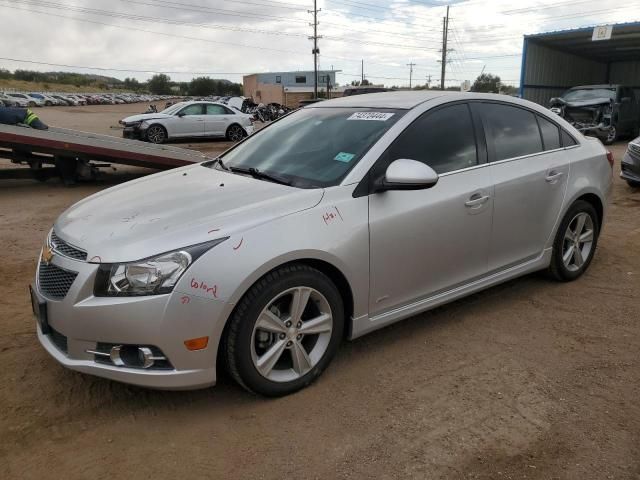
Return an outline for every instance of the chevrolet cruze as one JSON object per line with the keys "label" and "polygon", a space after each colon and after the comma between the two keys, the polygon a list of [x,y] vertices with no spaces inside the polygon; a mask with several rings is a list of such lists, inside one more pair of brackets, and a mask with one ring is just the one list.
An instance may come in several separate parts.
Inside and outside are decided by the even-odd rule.
{"label": "chevrolet cruze", "polygon": [[614,160],[597,139],[584,137],[564,120],[536,104],[501,95],[434,92],[390,92],[341,98],[317,103],[284,117],[210,161],[149,176],[102,191],[75,204],[56,220],[41,253],[31,295],[40,343],[59,362],[70,369],[136,385],[170,389],[212,386],[222,364],[245,389],[268,396],[287,394],[309,385],[329,364],[341,343],[450,301],[531,272],[545,269],[559,282],[580,278],[592,261],[606,213]]}

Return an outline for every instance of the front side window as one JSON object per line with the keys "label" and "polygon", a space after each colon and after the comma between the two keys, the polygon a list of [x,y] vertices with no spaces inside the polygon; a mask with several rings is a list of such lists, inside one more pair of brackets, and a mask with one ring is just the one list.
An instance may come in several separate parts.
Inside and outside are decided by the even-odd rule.
{"label": "front side window", "polygon": [[489,103],[479,104],[483,119],[489,147],[493,146],[493,160],[497,161],[519,157],[536,153],[543,151],[542,141],[535,114],[527,110],[508,105]]}
{"label": "front side window", "polygon": [[478,164],[478,159],[474,129],[469,108],[465,103],[442,108],[432,112],[427,112],[403,131],[385,154],[383,169],[395,159],[410,159],[420,161],[428,165],[439,174],[471,167]]}
{"label": "front side window", "polygon": [[197,115],[202,115],[203,113],[203,105],[201,104],[193,104],[186,107],[180,111],[180,113],[186,116]]}
{"label": "front side window", "polygon": [[[404,115],[405,110],[326,107],[324,108],[307,108],[296,111],[251,136],[221,157],[226,168],[247,170],[253,168],[265,173],[285,179],[294,186],[302,188],[315,188],[337,185],[384,133]],[[214,168],[223,168],[216,163]]]}

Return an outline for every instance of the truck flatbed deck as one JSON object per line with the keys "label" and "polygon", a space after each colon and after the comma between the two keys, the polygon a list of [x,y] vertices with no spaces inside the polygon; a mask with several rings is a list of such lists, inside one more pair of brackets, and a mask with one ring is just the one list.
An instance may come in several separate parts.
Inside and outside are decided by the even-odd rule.
{"label": "truck flatbed deck", "polygon": [[[56,166],[59,174],[64,177],[62,170],[70,171],[70,166],[77,165],[73,172],[78,174],[80,170],[95,167],[89,162],[102,162],[160,169],[168,169],[204,161],[208,158],[201,152],[171,146],[151,144],[136,140],[125,139],[111,136],[52,127],[48,130],[37,130],[20,126],[0,125],[0,157],[8,159],[14,163],[29,164],[33,173],[39,170],[54,170],[41,167],[48,164]],[[12,170],[3,169],[0,178],[17,178],[24,177],[24,173],[11,177]],[[63,163],[66,168],[60,168]]]}

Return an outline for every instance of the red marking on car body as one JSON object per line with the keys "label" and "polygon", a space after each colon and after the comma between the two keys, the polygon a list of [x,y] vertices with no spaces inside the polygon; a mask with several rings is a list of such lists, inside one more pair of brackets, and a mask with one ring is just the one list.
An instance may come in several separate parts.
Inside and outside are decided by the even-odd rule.
{"label": "red marking on car body", "polygon": [[217,285],[209,286],[205,283],[203,281],[199,281],[192,277],[190,285],[192,289],[200,290],[204,290],[207,293],[211,293],[215,299],[216,297],[217,299]]}
{"label": "red marking on car body", "polygon": [[330,212],[332,211],[327,212],[323,215],[323,219],[326,225],[327,224],[328,224],[335,219],[340,218],[341,221],[344,221],[342,216],[338,209],[334,206],[333,208],[335,209],[336,213]]}
{"label": "red marking on car body", "polygon": [[180,300],[182,304],[188,304],[190,301],[190,297],[186,296],[182,296]]}
{"label": "red marking on car body", "polygon": [[233,250],[238,250],[241,246],[243,242],[243,237],[242,237],[238,245],[234,247],[233,246]]}

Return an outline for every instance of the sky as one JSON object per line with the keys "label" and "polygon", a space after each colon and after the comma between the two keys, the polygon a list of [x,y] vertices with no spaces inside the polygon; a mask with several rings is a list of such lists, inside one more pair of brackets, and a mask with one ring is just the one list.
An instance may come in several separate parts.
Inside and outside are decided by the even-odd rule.
{"label": "sky", "polygon": [[[241,82],[243,74],[273,71],[313,70],[312,41],[312,0],[0,0],[0,68],[95,73],[119,78],[134,77],[142,81],[157,73],[166,73],[175,81],[187,81],[196,75]],[[318,0],[320,68],[341,70],[336,79],[342,86],[360,78],[363,59],[365,77],[375,84],[405,86],[409,85],[410,63],[414,64],[412,76],[413,85],[426,83],[431,75],[431,85],[440,83],[443,18],[449,4],[450,14],[446,87],[458,85],[465,80],[473,81],[482,71],[499,75],[505,84],[517,86],[519,82],[523,35],[581,27],[640,20],[640,0],[537,0],[529,1],[497,0]]]}

